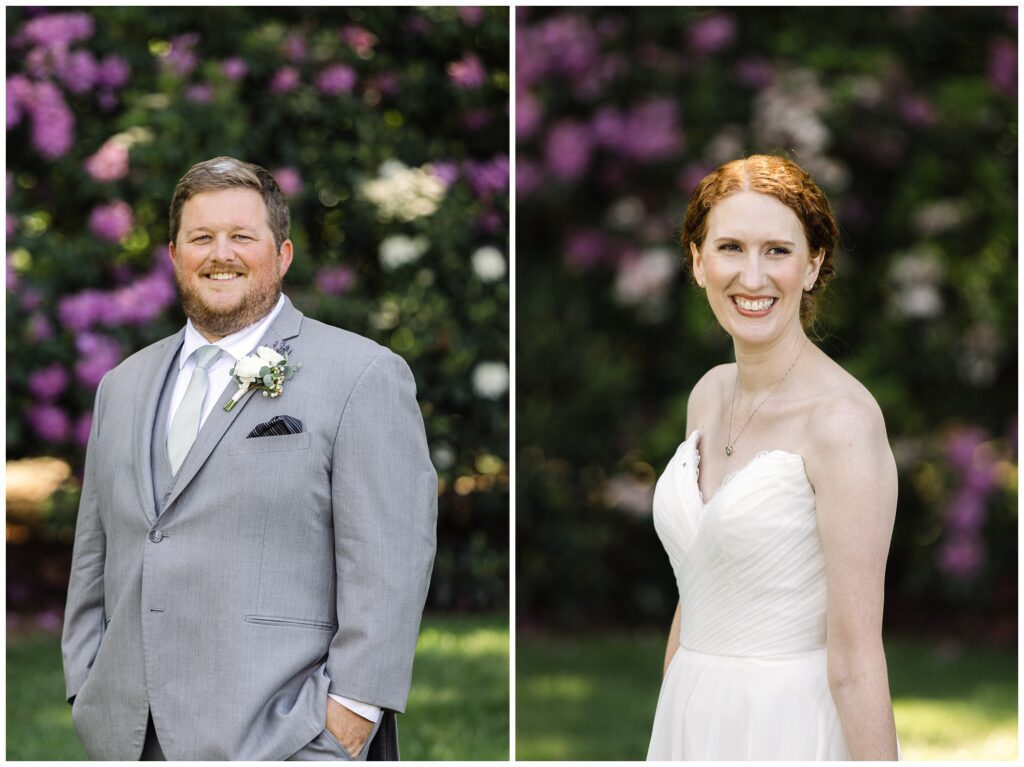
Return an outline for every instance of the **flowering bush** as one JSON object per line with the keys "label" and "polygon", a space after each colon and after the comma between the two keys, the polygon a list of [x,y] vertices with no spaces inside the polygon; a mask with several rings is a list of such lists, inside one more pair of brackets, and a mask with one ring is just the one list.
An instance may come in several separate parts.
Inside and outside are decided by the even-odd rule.
{"label": "flowering bush", "polygon": [[870,389],[882,407],[900,470],[900,501],[889,568],[890,606],[956,604],[1012,615],[1016,604],[1016,120],[1016,8],[764,8],[550,9],[517,8],[517,414],[517,598],[525,618],[578,626],[582,620],[669,620],[675,601],[672,575],[649,520],[654,482],[684,435],[687,395],[700,376],[713,365],[731,360],[732,345],[684,274],[677,238],[691,190],[705,174],[723,162],[755,152],[783,152],[805,167],[827,191],[841,223],[838,276],[821,308],[817,342]]}
{"label": "flowering bush", "polygon": [[[167,213],[176,180],[195,162],[225,153],[270,168],[290,200],[296,257],[284,289],[303,313],[374,338],[404,357],[413,369],[441,486],[438,558],[431,596],[434,607],[498,607],[507,600],[508,372],[508,10],[504,8],[105,8],[81,9],[8,8],[7,131],[8,457],[48,455],[67,459],[80,474],[95,390],[103,375],[132,352],[182,327],[167,251]],[[9,521],[67,543],[74,515],[53,513],[43,518]]]}

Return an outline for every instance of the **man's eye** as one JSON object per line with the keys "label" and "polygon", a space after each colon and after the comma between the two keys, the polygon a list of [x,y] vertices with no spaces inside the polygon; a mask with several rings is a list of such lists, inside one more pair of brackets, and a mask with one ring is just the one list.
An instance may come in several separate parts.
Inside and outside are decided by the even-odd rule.
{"label": "man's eye", "polygon": [[235,239],[245,240],[249,240],[253,239],[250,236],[246,235],[238,234],[240,235],[235,235]]}
{"label": "man's eye", "polygon": [[193,242],[198,242],[205,241],[209,239],[210,239],[208,235],[201,235],[193,239]]}

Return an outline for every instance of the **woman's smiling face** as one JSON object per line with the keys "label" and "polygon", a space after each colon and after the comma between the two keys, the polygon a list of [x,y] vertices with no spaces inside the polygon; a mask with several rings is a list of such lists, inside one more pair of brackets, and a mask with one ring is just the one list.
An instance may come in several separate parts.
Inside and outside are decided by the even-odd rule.
{"label": "woman's smiling face", "polygon": [[822,253],[811,254],[803,227],[795,212],[772,195],[742,190],[720,200],[709,211],[705,236],[699,249],[692,244],[694,276],[705,288],[711,308],[720,324],[736,341],[757,344],[773,340],[800,326],[800,307],[803,291],[814,285],[822,259]]}

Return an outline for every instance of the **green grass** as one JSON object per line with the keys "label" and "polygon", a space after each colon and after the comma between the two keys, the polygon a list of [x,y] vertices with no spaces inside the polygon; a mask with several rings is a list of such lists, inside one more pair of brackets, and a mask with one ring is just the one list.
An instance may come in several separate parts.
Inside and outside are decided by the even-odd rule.
{"label": "green grass", "polygon": [[[616,635],[593,638],[553,636],[517,638],[517,720],[516,759],[524,760],[644,760],[660,685],[665,636],[645,634],[633,636]],[[944,648],[928,640],[886,640],[886,649],[896,724],[904,760],[1015,760],[1017,756],[1017,657],[1014,651],[995,651],[966,647],[959,650]]]}
{"label": "green grass", "polygon": [[[406,714],[399,717],[400,748],[404,760],[508,760],[509,635],[505,616],[429,616],[424,617],[415,664],[414,677]],[[7,760],[83,760],[87,758],[73,731],[69,707],[65,701],[59,638],[40,633],[9,639],[7,649]]]}

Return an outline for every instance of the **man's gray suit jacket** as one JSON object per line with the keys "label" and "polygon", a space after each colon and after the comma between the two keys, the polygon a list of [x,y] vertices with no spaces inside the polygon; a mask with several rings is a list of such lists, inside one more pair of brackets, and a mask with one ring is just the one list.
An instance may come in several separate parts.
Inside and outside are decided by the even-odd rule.
{"label": "man's gray suit jacket", "polygon": [[[416,641],[435,551],[437,485],[410,370],[400,357],[367,339],[305,317],[287,301],[260,344],[282,341],[291,346],[290,361],[302,366],[276,399],[251,391],[228,413],[223,408],[237,388],[232,382],[222,394],[161,503],[155,503],[150,453],[158,402],[172,365],[177,363],[184,330],[134,354],[105,376],[97,393],[78,517],[62,644],[66,685],[76,731],[93,760],[135,760],[141,755],[150,710],[164,752],[170,760],[281,760],[323,735],[328,692],[402,712],[406,704]],[[246,438],[253,428],[277,415],[291,415],[304,425],[300,434]]]}

